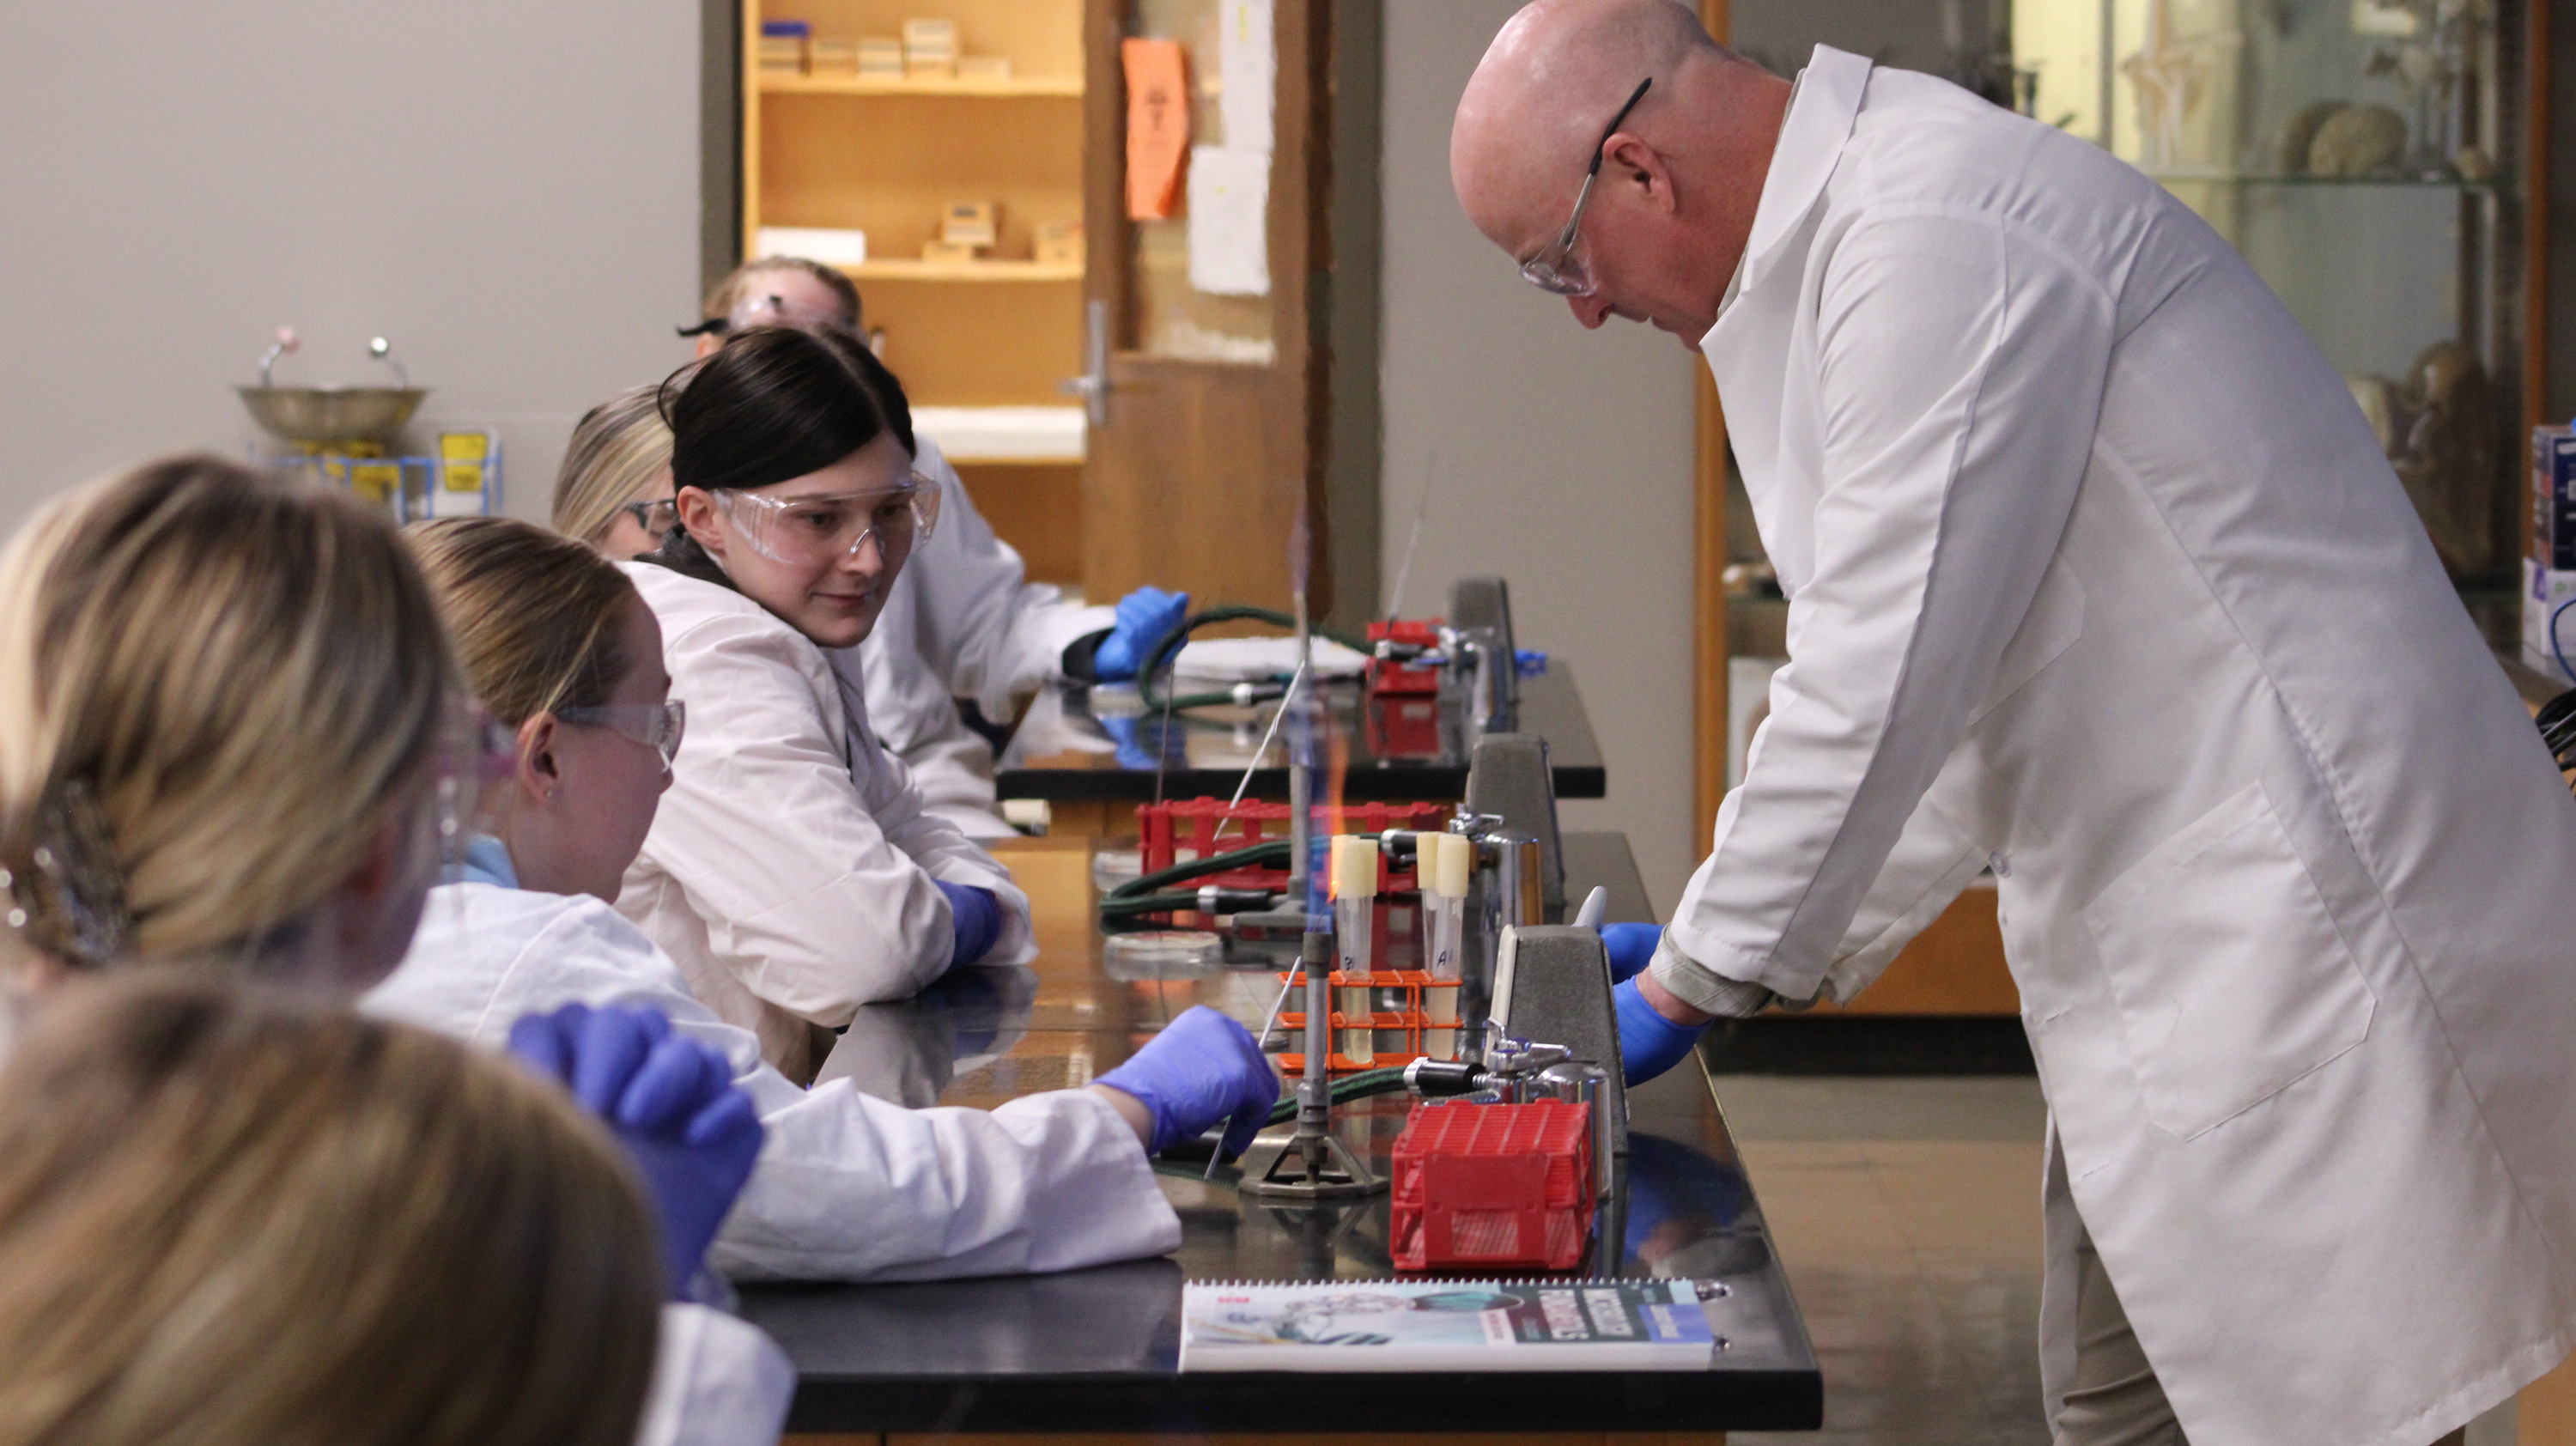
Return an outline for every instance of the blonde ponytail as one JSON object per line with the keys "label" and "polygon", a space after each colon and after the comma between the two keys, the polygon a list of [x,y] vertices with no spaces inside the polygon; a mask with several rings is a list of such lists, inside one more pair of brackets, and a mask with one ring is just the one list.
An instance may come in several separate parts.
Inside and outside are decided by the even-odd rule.
{"label": "blonde ponytail", "polygon": [[390,522],[348,496],[206,456],[181,456],[83,487],[50,504],[0,552],[0,853],[19,906],[10,914],[44,950],[75,966],[122,957],[167,958],[271,949],[338,887],[398,807],[427,808],[428,776],[457,679],[428,591]]}

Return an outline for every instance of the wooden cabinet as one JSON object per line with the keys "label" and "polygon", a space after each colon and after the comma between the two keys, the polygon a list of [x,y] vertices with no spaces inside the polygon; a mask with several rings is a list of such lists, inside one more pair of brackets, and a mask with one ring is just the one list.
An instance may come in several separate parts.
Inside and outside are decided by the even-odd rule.
{"label": "wooden cabinet", "polygon": [[[1039,230],[1084,221],[1085,0],[758,0],[744,7],[742,165],[744,255],[760,256],[763,227],[853,228],[866,234],[866,260],[843,267],[861,287],[867,330],[883,333],[883,356],[905,383],[923,432],[939,440],[994,528],[1021,550],[1034,579],[1079,584],[1083,426],[1058,384],[1082,371],[1083,261],[1039,257]],[[903,39],[907,20],[950,21],[966,74],[863,75],[837,42]],[[924,259],[949,207],[963,201],[995,205],[995,238],[972,259]],[[804,58],[793,71],[763,65],[762,24],[785,20],[811,28]],[[1006,75],[972,63],[986,57],[1009,62]]]}

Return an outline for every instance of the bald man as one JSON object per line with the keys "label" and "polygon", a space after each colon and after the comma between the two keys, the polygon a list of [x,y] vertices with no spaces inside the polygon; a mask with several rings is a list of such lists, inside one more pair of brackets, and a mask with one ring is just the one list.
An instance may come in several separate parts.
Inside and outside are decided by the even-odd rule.
{"label": "bald man", "polygon": [[1857,993],[1970,881],[1989,870],[2051,1117],[2042,1372],[2058,1441],[2426,1446],[2565,1357],[2576,1307],[2576,806],[2473,627],[2343,381],[2232,249],[2160,188],[2099,149],[1931,80],[1820,46],[1793,86],[1719,49],[1672,0],[1551,0],[1520,12],[1495,41],[1458,107],[1452,175],[1469,218],[1584,325],[1647,321],[1706,355],[1763,539],[1789,600],[1788,662],[1713,842],[1646,974],[1621,986],[1621,1032],[1632,1079],[1677,1061],[1710,1017]]}

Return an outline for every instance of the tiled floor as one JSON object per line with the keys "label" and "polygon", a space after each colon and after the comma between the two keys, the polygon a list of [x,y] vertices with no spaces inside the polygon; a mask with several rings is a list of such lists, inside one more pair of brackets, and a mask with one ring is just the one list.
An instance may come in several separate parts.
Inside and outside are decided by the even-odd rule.
{"label": "tiled floor", "polygon": [[2035,1340],[2040,1278],[2040,1174],[2045,1115],[2035,1078],[1799,1078],[1724,1076],[1717,1089],[1807,1321],[1827,1382],[1822,1434],[1730,1436],[1738,1446],[2036,1446],[2049,1440],[2039,1403]]}

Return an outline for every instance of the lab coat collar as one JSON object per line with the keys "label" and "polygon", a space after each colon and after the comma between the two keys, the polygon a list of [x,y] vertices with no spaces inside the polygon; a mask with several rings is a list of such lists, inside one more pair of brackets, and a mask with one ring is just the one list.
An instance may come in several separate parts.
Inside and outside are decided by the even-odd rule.
{"label": "lab coat collar", "polygon": [[471,836],[461,859],[442,870],[441,883],[476,882],[511,889],[519,888],[513,861],[504,842],[496,837],[479,833]]}
{"label": "lab coat collar", "polygon": [[1824,190],[1860,109],[1872,65],[1868,59],[1819,44],[1798,80],[1775,147],[1743,258],[1720,310],[1720,321],[1736,296],[1757,287]]}

